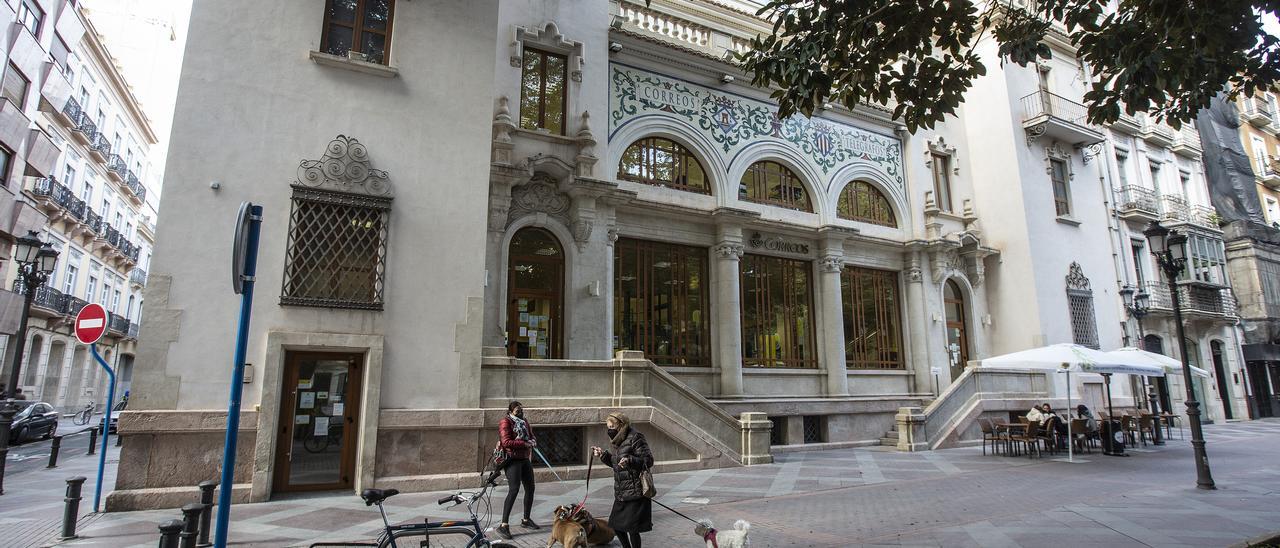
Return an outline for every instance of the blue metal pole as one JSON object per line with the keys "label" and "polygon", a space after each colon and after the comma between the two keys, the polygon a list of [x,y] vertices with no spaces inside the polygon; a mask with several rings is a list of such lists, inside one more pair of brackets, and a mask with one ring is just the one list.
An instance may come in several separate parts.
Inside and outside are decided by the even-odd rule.
{"label": "blue metal pole", "polygon": [[227,542],[231,501],[242,393],[247,342],[251,311],[261,219],[263,210],[261,206],[250,206],[250,215],[249,231],[243,276],[243,288],[230,391],[226,433],[220,481],[214,544],[215,548],[225,548]]}
{"label": "blue metal pole", "polygon": [[97,351],[96,342],[90,346],[92,354],[100,366],[107,372],[109,379],[108,401],[101,430],[101,449],[99,453],[99,461],[96,486],[93,507],[94,513],[99,512],[106,455],[108,448],[109,427],[113,409],[116,380],[114,371]]}

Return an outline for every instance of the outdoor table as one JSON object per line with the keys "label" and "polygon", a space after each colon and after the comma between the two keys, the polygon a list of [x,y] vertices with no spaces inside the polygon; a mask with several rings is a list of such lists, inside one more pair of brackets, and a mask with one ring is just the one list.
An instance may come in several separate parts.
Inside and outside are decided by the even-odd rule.
{"label": "outdoor table", "polygon": [[1006,446],[1006,455],[1013,455],[1013,446],[1011,438],[1015,430],[1025,431],[1028,426],[1028,423],[1013,423],[995,424],[994,429],[997,433],[1004,431],[1009,435],[1005,438]]}
{"label": "outdoor table", "polygon": [[1175,414],[1164,413],[1159,416],[1164,420],[1168,438],[1172,438],[1172,427],[1174,422],[1178,422],[1179,434],[1179,439],[1184,439],[1183,429],[1180,416]]}

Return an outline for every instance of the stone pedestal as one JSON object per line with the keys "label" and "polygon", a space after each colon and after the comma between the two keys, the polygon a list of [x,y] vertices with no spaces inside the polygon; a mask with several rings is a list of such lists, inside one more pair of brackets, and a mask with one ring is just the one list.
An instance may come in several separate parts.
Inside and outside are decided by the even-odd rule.
{"label": "stone pedestal", "polygon": [[764,464],[772,463],[773,461],[770,451],[770,439],[772,424],[765,413],[753,412],[745,412],[740,415],[742,445],[741,450],[742,463],[745,465]]}
{"label": "stone pedestal", "polygon": [[922,407],[901,407],[895,418],[899,435],[897,449],[904,451],[921,451],[928,450],[929,446],[925,430],[925,417]]}

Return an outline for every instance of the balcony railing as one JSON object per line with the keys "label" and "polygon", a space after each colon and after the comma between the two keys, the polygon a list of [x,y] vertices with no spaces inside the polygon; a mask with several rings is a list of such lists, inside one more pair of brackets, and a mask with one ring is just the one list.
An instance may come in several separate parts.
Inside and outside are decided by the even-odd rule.
{"label": "balcony railing", "polygon": [[100,234],[102,224],[102,219],[100,215],[91,209],[87,209],[86,212],[84,222],[87,230],[94,234]]}
{"label": "balcony railing", "polygon": [[98,130],[96,124],[87,113],[82,111],[76,122],[75,131],[82,134],[87,141],[92,142],[94,138],[98,135]]}
{"label": "balcony railing", "polygon": [[67,295],[66,298],[66,306],[65,310],[68,315],[73,316],[78,315],[81,310],[89,303],[85,300]]}
{"label": "balcony railing", "polygon": [[[32,301],[32,306],[45,310],[61,314],[65,311],[66,301],[65,295],[59,291],[46,285],[38,287]],[[13,284],[13,292],[20,295],[26,295],[26,287],[21,280],[15,280]]]}
{"label": "balcony railing", "polygon": [[51,177],[28,179],[28,192],[37,197],[47,197],[70,216],[79,221],[83,220],[87,206],[84,202],[74,195],[72,191]]}
{"label": "balcony railing", "polygon": [[128,171],[125,179],[127,187],[138,200],[144,202],[146,197],[146,189],[144,185],[132,171]]}
{"label": "balcony railing", "polygon": [[613,16],[621,20],[622,28],[653,36],[665,41],[717,57],[722,57],[726,51],[743,52],[749,48],[750,38],[726,33],[719,29],[714,29],[686,18],[652,8],[639,1],[621,1],[619,5],[619,12]]}
{"label": "balcony railing", "polygon": [[130,321],[126,337],[133,339],[137,339],[139,331],[139,324]]}
{"label": "balcony railing", "polygon": [[1024,120],[1034,118],[1041,115],[1047,115],[1080,125],[1087,125],[1087,108],[1082,104],[1049,92],[1041,90],[1021,98],[1024,112]]}
{"label": "balcony railing", "polygon": [[115,175],[119,180],[123,181],[128,170],[124,160],[117,154],[111,154],[107,160],[107,168],[109,173]]}
{"label": "balcony railing", "polygon": [[62,112],[66,117],[67,119],[72,121],[73,125],[77,123],[81,114],[82,110],[81,106],[75,98],[71,98],[69,97],[64,105]]}
{"label": "balcony railing", "polygon": [[140,287],[145,287],[147,279],[147,271],[141,268],[134,268],[130,273],[129,280],[131,284]]}
{"label": "balcony railing", "polygon": [[100,158],[105,159],[110,157],[112,148],[111,144],[102,133],[97,133],[95,137],[91,139],[90,144],[91,151],[98,155]]}
{"label": "balcony railing", "polygon": [[1183,197],[1176,195],[1165,195],[1160,197],[1162,207],[1163,219],[1172,222],[1190,222],[1190,212],[1188,203]]}
{"label": "balcony railing", "polygon": [[[1179,303],[1183,314],[1232,317],[1236,316],[1236,301],[1230,289],[1205,287],[1181,283],[1178,287]],[[1144,283],[1147,292],[1150,296],[1149,303],[1153,310],[1172,312],[1172,303],[1171,294],[1167,283],[1152,281]]]}
{"label": "balcony railing", "polygon": [[1122,212],[1142,212],[1147,213],[1154,217],[1159,215],[1160,210],[1158,197],[1154,191],[1144,187],[1133,185],[1127,185],[1120,188],[1120,198],[1116,207]]}
{"label": "balcony railing", "polygon": [[114,313],[109,313],[108,331],[124,337],[128,332],[130,323],[127,318],[118,315]]}

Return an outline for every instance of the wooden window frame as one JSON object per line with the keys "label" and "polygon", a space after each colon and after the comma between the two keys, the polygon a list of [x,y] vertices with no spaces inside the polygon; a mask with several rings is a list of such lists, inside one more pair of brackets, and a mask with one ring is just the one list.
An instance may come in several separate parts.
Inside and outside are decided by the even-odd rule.
{"label": "wooden window frame", "polygon": [[[959,363],[952,366],[953,375],[967,367],[967,362],[969,358],[969,337],[968,306],[963,288],[953,279],[949,279],[944,282],[946,286],[943,291],[944,319],[948,331],[944,337],[945,349],[948,356],[948,362],[950,362],[950,347],[951,329],[958,328],[960,333],[957,342],[959,349]],[[954,320],[945,316],[952,304],[956,305],[958,317]],[[955,294],[955,298],[947,297],[948,289]]]}
{"label": "wooden window frame", "polygon": [[[687,147],[673,140],[662,137],[652,136],[638,139],[629,145],[623,152],[622,159],[619,163],[617,179],[709,195],[711,194],[711,184],[708,178],[706,169]],[[671,168],[673,174],[677,174],[674,179],[684,178],[687,182],[688,170],[690,165],[696,165],[701,172],[704,188],[700,188],[679,182],[675,180],[667,181],[639,176],[633,176],[625,172],[625,164],[627,153],[636,147],[641,147],[641,171],[653,172],[655,164],[653,151],[659,142],[666,142],[672,145],[672,154],[675,158]]]}
{"label": "wooden window frame", "polygon": [[[7,88],[7,84],[10,76],[18,77],[24,83],[22,87],[22,92],[18,102],[13,105],[21,111],[25,109],[25,103],[30,92],[31,80],[25,76],[19,68],[10,61],[7,65],[2,77],[0,77],[0,90]],[[13,100],[7,97],[3,97],[7,99]]]}
{"label": "wooden window frame", "polygon": [[332,24],[352,29],[351,47],[347,51],[359,51],[362,35],[366,32],[382,35],[384,39],[384,47],[381,61],[367,61],[367,62],[389,66],[392,43],[392,33],[394,24],[395,0],[386,0],[388,4],[388,12],[386,30],[382,32],[364,27],[364,13],[367,0],[356,0],[353,20],[351,24],[344,22],[331,20],[330,13],[330,3],[334,0],[326,0],[324,6],[322,35],[320,44],[321,52],[331,54],[329,50],[329,34]]}
{"label": "wooden window frame", "polygon": [[0,187],[8,187],[10,178],[9,173],[12,168],[14,152],[0,144]]}
{"label": "wooden window frame", "polygon": [[[559,135],[565,135],[567,131],[567,123],[569,76],[569,57],[567,55],[527,46],[524,50],[524,56],[535,55],[540,59],[538,66],[539,84],[539,94],[537,122],[536,128],[520,127],[527,130],[544,130]],[[547,128],[546,110],[548,97],[546,92],[548,76],[548,58],[560,58],[563,62],[562,88],[560,95],[561,107],[559,132],[553,132]],[[524,101],[523,84],[525,73],[525,67],[522,61],[521,66],[521,122],[524,122],[523,110],[526,106]]]}
{"label": "wooden window frame", "polygon": [[[784,208],[807,212],[812,212],[812,203],[808,193],[801,179],[787,167],[779,162],[768,160],[752,163],[743,174],[740,180],[739,191],[739,199],[755,203],[778,206]],[[775,199],[769,196],[769,191],[767,177],[771,172],[779,176],[781,181],[780,186],[787,195],[795,195],[795,189],[799,191],[800,200],[790,200],[785,197],[781,199]],[[803,203],[795,203],[802,200]]]}
{"label": "wooden window frame", "polygon": [[[1056,216],[1061,217],[1066,217],[1071,215],[1070,189],[1069,185],[1070,177],[1069,165],[1066,160],[1052,158],[1049,160],[1050,166],[1050,177],[1051,187],[1053,194]],[[1056,178],[1056,167],[1061,165],[1061,179]],[[1061,186],[1061,193],[1058,191]]]}
{"label": "wooden window frame", "polygon": [[[844,311],[845,355],[847,369],[905,369],[905,363],[902,339],[901,301],[898,272],[845,265],[841,273],[842,295],[842,311]],[[865,309],[860,289],[870,283],[880,290],[871,304],[875,320],[878,355],[874,357],[869,356],[866,346],[855,341],[849,327],[857,328],[865,317],[861,314]],[[892,345],[892,352],[885,350]]]}
{"label": "wooden window frame", "polygon": [[[819,367],[816,345],[814,299],[814,279],[811,261],[754,254],[745,254],[740,262],[740,313],[742,317],[742,367],[764,368],[815,369]],[[749,325],[745,317],[750,305],[756,314],[772,314],[772,307],[781,302],[784,312],[783,324],[790,331],[777,337],[787,342],[779,345],[780,351],[776,358],[748,355],[749,347],[747,343],[750,339],[756,348],[761,348],[764,337],[757,336],[753,337],[748,336],[748,329],[756,328],[760,323]],[[750,295],[751,289],[768,289],[767,283],[762,286],[753,281],[747,281],[746,268],[752,264],[761,265],[775,260],[780,267],[777,273],[783,277],[784,294],[776,297],[767,291],[757,291],[755,296]],[[802,276],[807,286],[806,303],[793,302],[785,286],[789,277]],[[800,319],[804,319],[805,333],[801,338],[795,331]],[[809,350],[806,357],[794,357],[800,354],[802,339]],[[800,303],[806,306],[803,316],[795,310]]]}
{"label": "wooden window frame", "polygon": [[[894,228],[898,227],[891,202],[877,186],[864,180],[859,179],[850,182],[841,189],[837,204],[837,217],[841,219],[872,224]],[[857,211],[857,197],[861,194],[869,195],[873,205],[882,210],[884,215],[880,217],[872,215],[860,215]],[[847,215],[842,212],[840,206],[841,202],[847,203],[849,212]]]}
{"label": "wooden window frame", "polygon": [[934,185],[934,204],[942,211],[948,213],[953,212],[953,201],[950,174],[950,166],[951,156],[932,151],[931,156]]}
{"label": "wooden window frame", "polygon": [[[20,0],[17,12],[17,16],[15,20],[18,24],[28,30],[37,40],[42,29],[46,13],[35,0]],[[37,14],[36,18],[36,28],[32,29],[26,25],[23,19],[23,15],[24,11]]]}
{"label": "wooden window frame", "polygon": [[[636,295],[643,318],[635,323],[639,331],[633,335],[638,344],[631,340],[621,340],[624,306],[616,301],[614,308],[615,333],[618,337],[615,350],[629,349],[643,351],[648,359],[661,366],[696,367],[708,367],[712,365],[710,336],[709,257],[707,249],[663,242],[624,238],[615,243],[615,299],[622,299],[622,276],[635,275]],[[673,259],[671,269],[679,269],[682,275],[690,269],[690,258],[700,259],[699,275],[701,282],[697,292],[700,305],[701,323],[698,329],[673,330],[668,353],[656,354],[656,321],[654,317],[655,303],[662,294],[654,285],[654,252],[666,252]],[[672,320],[682,325],[692,325],[692,311],[689,304],[689,297],[694,295],[685,283],[685,293],[667,303],[672,311]],[[633,253],[636,267],[634,272],[624,272],[621,264],[624,253]],[[686,352],[696,347],[696,353]]]}

